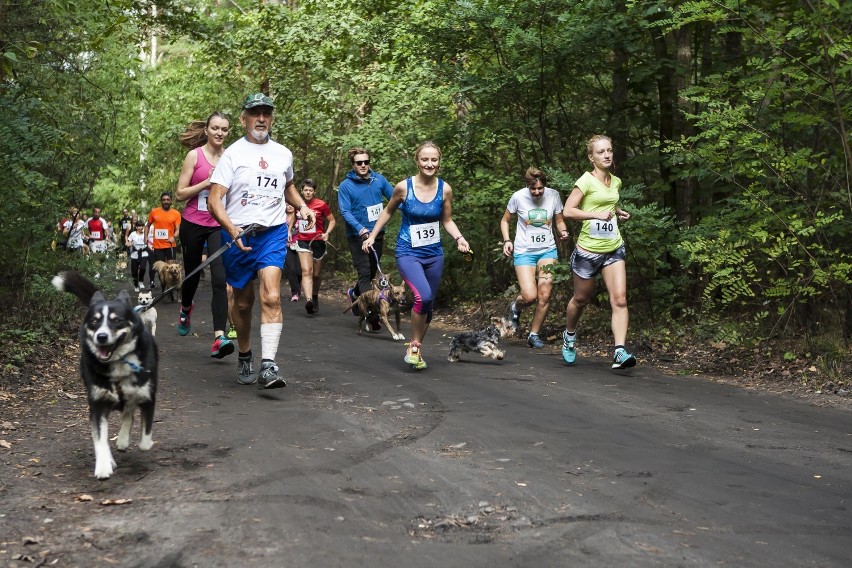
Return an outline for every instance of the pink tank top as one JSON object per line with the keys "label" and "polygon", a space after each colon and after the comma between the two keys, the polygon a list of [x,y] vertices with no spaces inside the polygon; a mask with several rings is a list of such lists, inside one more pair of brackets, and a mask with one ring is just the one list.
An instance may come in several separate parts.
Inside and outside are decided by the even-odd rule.
{"label": "pink tank top", "polygon": [[[214,227],[219,225],[209,212],[207,206],[207,200],[209,193],[209,188],[205,188],[193,197],[189,199],[182,213],[183,218],[195,224],[208,227]],[[210,174],[214,167],[207,159],[201,147],[196,148],[197,157],[196,164],[189,185],[195,185],[209,179]]]}

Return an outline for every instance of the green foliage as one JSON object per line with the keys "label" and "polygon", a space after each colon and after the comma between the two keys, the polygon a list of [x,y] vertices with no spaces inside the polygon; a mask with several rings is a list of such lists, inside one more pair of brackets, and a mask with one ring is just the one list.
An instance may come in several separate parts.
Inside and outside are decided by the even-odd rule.
{"label": "green foliage", "polygon": [[[434,139],[443,149],[442,176],[455,188],[454,218],[476,253],[473,263],[464,262],[449,243],[442,301],[483,300],[514,289],[514,270],[499,249],[499,218],[527,166],[543,167],[564,199],[588,164],[584,142],[595,133],[611,134],[619,159],[617,174],[625,181],[621,205],[633,215],[622,227],[627,244],[630,305],[662,325],[686,318],[699,334],[734,341],[802,328],[839,329],[849,298],[852,152],[849,139],[852,4],[845,2],[802,3],[785,0],[612,1],[381,0],[365,5],[331,1],[268,2],[188,0],[78,0],[73,3],[46,0],[35,9],[10,3],[0,24],[0,149],[6,172],[0,238],[23,244],[0,261],[10,290],[24,290],[17,302],[42,293],[28,283],[73,259],[49,251],[54,224],[71,203],[89,212],[94,203],[115,214],[122,205],[144,212],[162,191],[174,189],[185,151],[177,137],[187,124],[220,109],[232,116],[232,140],[241,134],[238,105],[245,93],[268,87],[277,104],[274,136],[295,151],[297,178],[312,177],[320,183],[319,195],[336,207],[334,190],[349,168],[345,150],[356,145],[372,149],[375,168],[394,183],[415,172],[412,151],[423,139]],[[560,293],[570,291],[567,244],[554,273]],[[386,241],[392,247],[396,219]],[[338,230],[336,246],[346,249]]]}

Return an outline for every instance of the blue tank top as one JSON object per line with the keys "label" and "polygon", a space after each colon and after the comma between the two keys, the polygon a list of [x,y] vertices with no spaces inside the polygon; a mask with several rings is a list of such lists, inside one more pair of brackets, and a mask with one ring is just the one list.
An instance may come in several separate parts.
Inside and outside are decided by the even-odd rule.
{"label": "blue tank top", "polygon": [[402,216],[402,220],[396,244],[396,256],[433,257],[443,255],[440,229],[443,205],[443,180],[439,178],[437,191],[433,200],[428,203],[424,203],[417,199],[414,191],[413,177],[407,179],[407,187],[406,198],[399,208]]}

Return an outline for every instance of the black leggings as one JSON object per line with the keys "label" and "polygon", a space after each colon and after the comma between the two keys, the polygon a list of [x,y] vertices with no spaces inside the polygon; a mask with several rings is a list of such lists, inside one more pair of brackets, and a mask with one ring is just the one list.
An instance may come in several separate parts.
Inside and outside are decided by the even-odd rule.
{"label": "black leggings", "polygon": [[134,286],[138,286],[139,283],[144,284],[146,270],[149,263],[149,258],[148,253],[142,258],[143,251],[137,251],[137,259],[130,259],[130,266],[131,274]]}
{"label": "black leggings", "polygon": [[364,252],[361,247],[363,241],[358,237],[352,236],[348,237],[348,242],[353,264],[358,276],[355,295],[357,296],[372,289],[372,281],[375,277],[378,271],[378,262],[381,258],[383,249],[383,241],[384,233],[379,233],[373,246],[374,251]]}
{"label": "black leggings", "polygon": [[301,283],[301,268],[298,253],[291,248],[288,248],[286,256],[284,270],[288,280],[291,291],[291,295],[295,295],[300,293]]}
{"label": "black leggings", "polygon": [[[212,254],[222,246],[220,227],[209,227],[198,225],[183,218],[180,228],[180,234],[185,274],[189,274],[201,264],[204,251],[204,244],[206,241],[208,253]],[[209,266],[211,273],[212,295],[211,306],[214,330],[227,330],[227,312],[228,308],[225,272],[221,257],[217,257]],[[188,310],[191,306],[200,281],[200,272],[186,279],[181,288],[181,304]]]}

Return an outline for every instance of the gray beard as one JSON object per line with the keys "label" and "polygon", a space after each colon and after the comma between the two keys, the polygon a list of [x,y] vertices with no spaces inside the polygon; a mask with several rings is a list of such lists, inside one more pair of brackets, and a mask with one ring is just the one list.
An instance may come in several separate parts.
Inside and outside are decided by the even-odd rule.
{"label": "gray beard", "polygon": [[265,142],[269,138],[269,134],[267,131],[257,130],[256,129],[249,132],[250,135],[255,141],[260,142]]}

